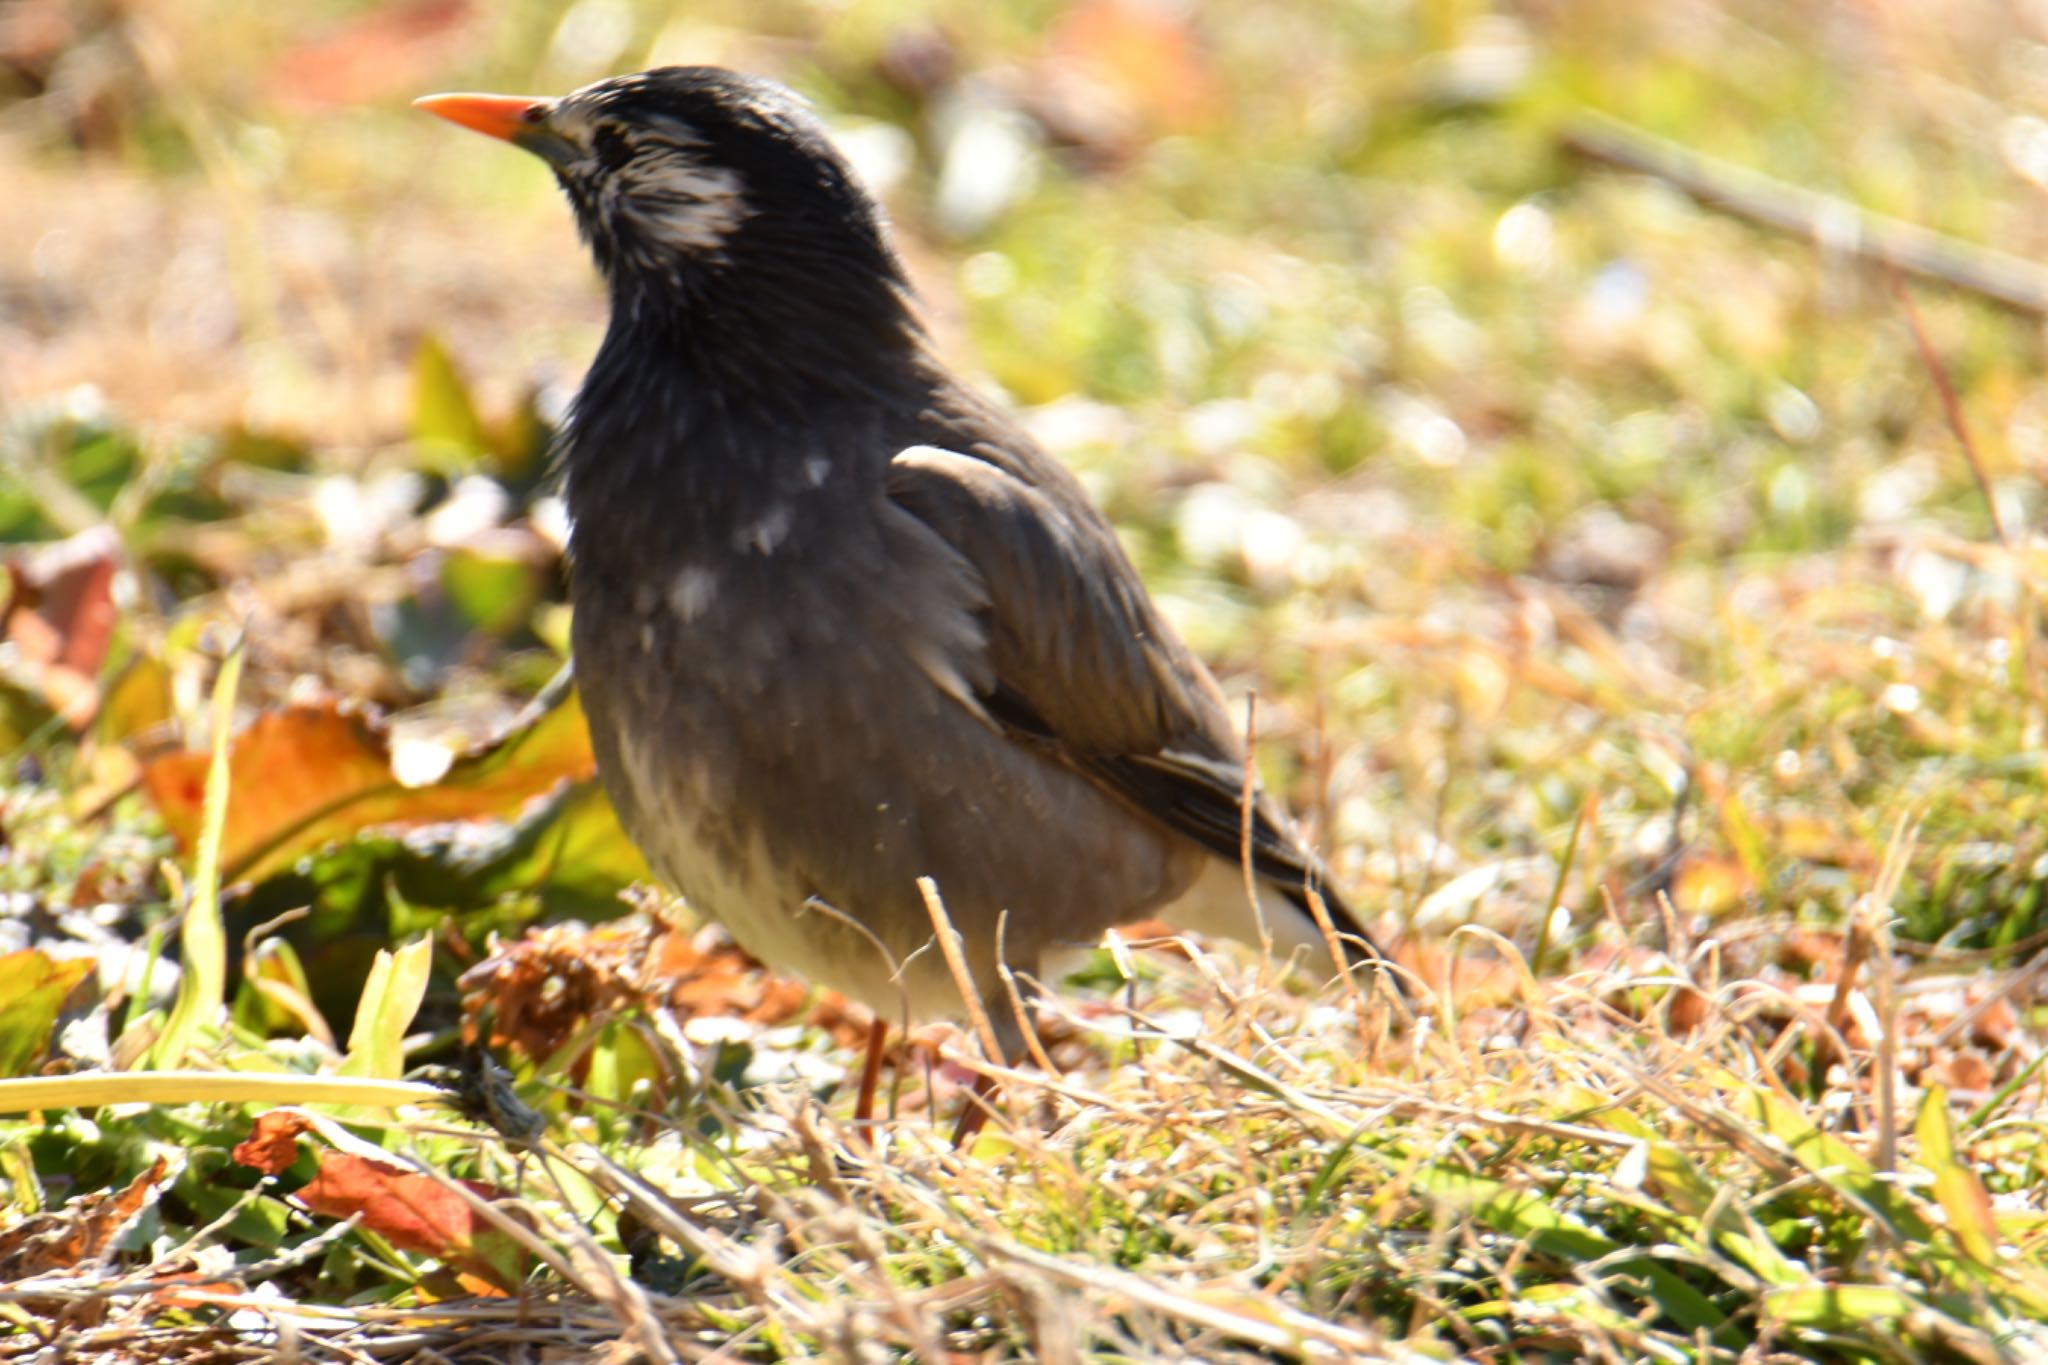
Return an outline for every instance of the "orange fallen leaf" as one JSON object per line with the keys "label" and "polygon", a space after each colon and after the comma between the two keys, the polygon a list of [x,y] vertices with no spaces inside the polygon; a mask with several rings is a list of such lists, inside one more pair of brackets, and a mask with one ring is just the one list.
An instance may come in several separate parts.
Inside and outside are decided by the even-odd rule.
{"label": "orange fallen leaf", "polygon": [[[526,1253],[517,1241],[481,1217],[450,1184],[457,1183],[482,1199],[496,1199],[502,1192],[480,1182],[443,1180],[410,1168],[351,1153],[319,1148],[317,1174],[293,1196],[313,1213],[336,1219],[360,1218],[361,1225],[403,1250],[434,1257],[459,1274],[478,1292],[513,1293],[524,1277]],[[306,1116],[282,1110],[259,1116],[250,1136],[234,1148],[234,1160],[275,1176],[298,1160],[300,1137],[313,1128]]]}
{"label": "orange fallen leaf", "polygon": [[[378,721],[331,704],[292,707],[262,714],[234,739],[230,755],[230,798],[221,857],[225,879],[260,878],[288,866],[300,855],[373,827],[413,826],[484,817],[505,818],[561,782],[586,779],[596,771],[580,703],[572,692],[498,741],[457,759],[436,783],[407,787],[393,773],[390,735]],[[142,782],[172,835],[189,851],[200,831],[208,753],[192,749],[160,758],[145,766]]]}
{"label": "orange fallen leaf", "polygon": [[1998,1079],[1989,1059],[1976,1049],[1966,1048],[1938,1058],[1928,1067],[1919,1084],[1937,1083],[1963,1093],[1984,1093],[1989,1091]]}
{"label": "orange fallen leaf", "polygon": [[641,981],[652,938],[646,925],[609,925],[593,930],[576,922],[533,929],[464,972],[458,983],[472,1036],[480,1020],[488,1017],[490,1047],[512,1046],[529,1058],[549,1058],[597,1015],[616,1013],[645,1002]]}
{"label": "orange fallen leaf", "polygon": [[232,1158],[236,1163],[254,1168],[268,1175],[278,1175],[297,1160],[299,1136],[312,1126],[305,1115],[279,1109],[258,1115],[251,1135],[233,1148]]}
{"label": "orange fallen leaf", "polygon": [[[442,1180],[403,1167],[347,1153],[323,1152],[318,1175],[295,1195],[312,1212],[340,1220],[360,1216],[362,1225],[401,1249],[433,1257],[505,1294],[516,1290],[524,1277],[525,1252],[519,1243],[479,1216],[472,1206]],[[475,1181],[459,1182],[473,1193],[489,1200],[499,1192]]]}
{"label": "orange fallen leaf", "polygon": [[770,1027],[797,1018],[811,1005],[810,1021],[850,1047],[865,1042],[868,1016],[832,992],[814,992],[801,982],[773,974],[716,929],[651,931],[644,925],[625,923],[592,927],[571,923],[531,929],[464,973],[459,982],[470,1037],[483,1036],[491,1048],[509,1047],[532,1059],[550,1058],[599,1016],[663,1007],[684,1021],[718,1016]]}

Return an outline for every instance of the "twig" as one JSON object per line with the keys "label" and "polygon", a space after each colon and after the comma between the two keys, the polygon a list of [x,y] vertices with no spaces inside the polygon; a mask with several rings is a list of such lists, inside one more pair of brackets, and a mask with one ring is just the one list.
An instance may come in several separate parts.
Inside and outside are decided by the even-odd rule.
{"label": "twig", "polygon": [[1952,1018],[1935,1032],[1927,1042],[1930,1047],[1947,1047],[1966,1031],[1974,1027],[1989,1011],[2035,982],[2048,968],[2048,954],[2043,954],[2011,974],[2003,984]]}
{"label": "twig", "polygon": [[2003,549],[2012,550],[2012,542],[2003,521],[1991,482],[1947,369],[1927,334],[1910,291],[1897,269],[1886,271],[1892,291],[1900,304],[1919,355],[1937,392],[1947,421],[1961,448],[1985,505],[1995,537]]}
{"label": "twig", "polygon": [[1004,1238],[979,1239],[975,1249],[989,1260],[1020,1265],[1070,1290],[1123,1300],[1142,1309],[1289,1356],[1315,1358],[1342,1351],[1354,1358],[1381,1357],[1387,1350],[1384,1340],[1351,1327],[1314,1318],[1285,1304],[1251,1294],[1193,1293],[1098,1262],[1076,1263]]}
{"label": "twig", "polygon": [[1240,863],[1245,893],[1259,931],[1263,962],[1271,963],[1273,942],[1259,894],[1253,854],[1256,792],[1255,761],[1257,738],[1257,693],[1251,691],[1246,698],[1246,723],[1245,754],[1240,797]]}
{"label": "twig", "polygon": [[1538,936],[1527,968],[1532,975],[1540,972],[1550,944],[1552,925],[1565,893],[1574,864],[1581,839],[1598,805],[1599,796],[1597,791],[1588,794],[1581,804],[1538,928]]}
{"label": "twig", "polygon": [[1871,955],[1876,932],[1870,916],[1858,914],[1852,918],[1840,973],[1833,996],[1824,1016],[1826,1028],[1815,1040],[1814,1072],[1823,1079],[1829,1067],[1837,1062],[1848,1063],[1849,1057],[1844,1041],[1849,1030],[1852,1001],[1864,965]]}
{"label": "twig", "polygon": [[1034,1062],[1050,1075],[1059,1073],[1038,1037],[1035,1025],[1026,1005],[1025,998],[1007,958],[1007,926],[1009,911],[1005,909],[998,913],[996,968],[1025,1048]]}
{"label": "twig", "polygon": [[1854,913],[1868,922],[1874,957],[1873,982],[1881,1028],[1875,1041],[1877,1136],[1874,1164],[1881,1173],[1891,1174],[1897,1170],[1898,1100],[1897,1047],[1898,1009],[1894,960],[1890,949],[1892,906],[1919,834],[1919,821],[1903,810],[1897,817],[1874,887],[1859,903]]}
{"label": "twig", "polygon": [[1978,295],[2015,310],[2037,315],[2048,314],[2048,269],[2018,256],[1971,244],[1911,222],[1870,212],[1841,199],[1781,181],[1750,169],[1714,159],[1590,109],[1577,115],[1559,134],[1564,145],[1585,158],[1666,181],[1707,206],[1801,238],[1824,249],[1841,252]]}
{"label": "twig", "polygon": [[958,932],[954,927],[945,908],[936,882],[931,877],[919,877],[917,883],[932,923],[939,948],[960,993],[971,1027],[991,1062],[1009,1062],[1011,1058],[998,1039],[998,1034],[983,1004],[978,987],[965,959]]}
{"label": "twig", "polygon": [[[1889,271],[1891,287],[1900,304],[1922,362],[1939,397],[1946,420],[1963,453],[1983,501],[1998,545],[2010,557],[2016,546],[2009,535],[1987,471],[1945,363],[1929,339],[1912,296],[1897,270]],[[2030,698],[2038,708],[2042,700],[2040,672],[2038,619],[2040,615],[2034,576],[2023,572],[2013,574],[2023,610],[2023,626],[2018,643],[2025,664],[2020,671]]]}

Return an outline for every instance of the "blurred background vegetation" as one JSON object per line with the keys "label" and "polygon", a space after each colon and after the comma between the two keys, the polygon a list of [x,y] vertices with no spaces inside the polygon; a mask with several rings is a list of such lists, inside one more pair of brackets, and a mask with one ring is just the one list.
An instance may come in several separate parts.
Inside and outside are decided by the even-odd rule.
{"label": "blurred background vegetation", "polygon": [[[431,934],[439,1001],[409,1056],[444,1054],[455,1035],[453,977],[496,1009],[523,1079],[570,1071],[607,1102],[654,1104],[671,1042],[617,1027],[653,960],[677,980],[714,963],[690,1011],[797,1019],[802,990],[764,985],[728,958],[635,939],[511,936],[545,916],[603,919],[643,872],[591,782],[573,708],[513,723],[562,662],[562,514],[546,472],[552,428],[604,326],[604,300],[544,166],[409,109],[420,94],[458,88],[557,94],[596,77],[659,63],[718,63],[770,74],[809,96],[889,207],[938,346],[1022,409],[1115,520],[1163,604],[1253,717],[1267,782],[1299,810],[1341,881],[1456,1008],[1444,1035],[1473,1051],[1440,1075],[1515,1077],[1474,1095],[1577,1123],[1552,1073],[1523,1072],[1516,959],[1564,993],[1580,989],[1563,1073],[1654,1028],[1674,1073],[1714,997],[1716,1045],[1853,1127],[1868,1100],[1868,1069],[1830,1092],[1834,1063],[1879,1045],[1876,1015],[1850,1008],[1873,923],[1939,986],[1887,1015],[1882,1054],[1913,1084],[1940,1087],[1918,1133],[1954,1227],[1982,1195],[1986,1233],[1947,1261],[1911,1261],[1939,1238],[1866,1171],[1835,1195],[1765,1159],[1710,1178],[1674,1157],[1656,1186],[1714,1243],[1718,1181],[1745,1187],[1788,1260],[1744,1261],[1786,1294],[1864,1271],[1866,1218],[1892,1226],[1880,1300],[1776,1300],[1817,1358],[1900,1359],[1883,1325],[1952,1313],[1992,1331],[2048,1306],[2048,1270],[2015,1295],[1983,1186],[1964,1179],[1939,1118],[1952,1093],[1980,1125],[2037,1073],[2040,1011],[2028,976],[1999,978],[2048,931],[2048,759],[2037,532],[2048,473],[2048,8],[2034,0],[0,0],[0,948],[38,954],[30,985],[0,972],[1,1070],[133,1061],[141,1009],[177,979],[161,952],[190,864],[212,734],[207,702],[234,640],[244,641],[228,824],[221,844],[236,976],[232,1038],[325,1067],[379,949]],[[1476,1218],[1554,1276],[1676,1236],[1604,1147],[1488,1130],[1554,1214],[1497,1198]],[[139,1134],[209,1153],[178,1195],[205,1221],[241,1125],[53,1128],[0,1148],[19,1205],[37,1177],[81,1188],[130,1179]],[[1364,1304],[1419,1331],[1449,1300],[1480,1322],[1514,1286],[1462,1261],[1390,1263],[1370,1236],[1324,1281],[1304,1272],[1310,1311]],[[828,1005],[774,1045],[738,1026],[697,1036],[721,1080],[838,1081],[840,1048],[860,1035]],[[1749,1302],[1755,1283],[1646,1278],[1659,1360]],[[1434,1257],[1454,1185],[1373,1195]],[[2011,1209],[2039,1210],[2040,1144],[2008,1145],[1985,1177]],[[1105,1261],[1143,1265],[1178,1236],[1137,1198]],[[1768,1111],[1770,1139],[1817,1167],[1852,1169],[1795,1109]],[[329,1288],[409,1283],[390,1248],[324,1266]],[[1310,1174],[1312,1212],[1364,1129],[1254,1185]],[[1902,277],[1883,262],[1898,239],[1922,231],[1952,266]],[[1564,1353],[1620,1331],[1621,1309],[1571,1319]],[[1611,1120],[1647,1143],[1683,1107]],[[272,1200],[266,1254],[304,1230]],[[1703,1122],[1694,1152],[1756,1153]],[[1691,175],[1738,188],[1720,207],[1678,184]],[[932,1283],[965,1273],[950,1251],[915,1269]],[[1732,1361],[1749,1319],[1715,1327]]]}
{"label": "blurred background vegetation", "polygon": [[[815,99],[892,210],[943,350],[1018,402],[1103,499],[1177,620],[1241,691],[1258,690],[1262,761],[1372,904],[1431,933],[1474,917],[1532,944],[1575,825],[1584,847],[1547,944],[1582,947],[1663,892],[1698,920],[1833,918],[1867,882],[1900,815],[1923,829],[1902,908],[1913,936],[1990,946],[2037,929],[2043,755],[2027,535],[2039,511],[2048,426],[2037,314],[1936,283],[1911,284],[1923,330],[1973,432],[1984,483],[1974,478],[1887,273],[1860,250],[1851,205],[2026,258],[2048,233],[2048,18],[2024,4],[1215,3],[806,4],[102,3],[14,0],[0,9],[0,536],[28,545],[112,525],[120,612],[87,689],[109,690],[137,656],[152,664],[123,704],[72,714],[33,644],[7,646],[15,758],[101,766],[61,783],[119,803],[125,765],[97,749],[204,740],[201,700],[224,622],[250,623],[245,708],[333,698],[392,710],[445,749],[490,731],[551,671],[565,631],[546,438],[603,326],[603,301],[543,166],[423,120],[407,100],[442,87],[557,92],[610,72],[664,62],[723,62],[776,75]],[[1578,153],[1595,114],[1834,200],[1842,216],[1817,242],[1778,235]]]}

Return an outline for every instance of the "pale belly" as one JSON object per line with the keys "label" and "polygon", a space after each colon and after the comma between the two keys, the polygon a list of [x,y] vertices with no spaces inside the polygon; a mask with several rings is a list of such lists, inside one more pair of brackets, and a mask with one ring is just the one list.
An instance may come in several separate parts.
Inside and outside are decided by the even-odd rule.
{"label": "pale belly", "polygon": [[624,783],[633,790],[627,829],[660,877],[681,895],[691,910],[720,922],[744,950],[770,967],[856,998],[883,1016],[944,1017],[960,1013],[959,993],[949,974],[935,973],[936,953],[921,951],[930,939],[930,925],[905,920],[900,898],[883,915],[882,932],[868,927],[877,907],[844,908],[829,903],[803,873],[795,849],[770,849],[771,832],[740,828],[715,804],[703,776],[680,771],[646,747],[627,744],[620,749]]}
{"label": "pale belly", "polygon": [[658,874],[697,912],[720,921],[742,947],[773,968],[842,992],[888,1017],[958,1017],[959,990],[936,945],[919,878],[932,878],[952,924],[963,935],[972,974],[986,996],[1001,991],[997,945],[1010,965],[1036,975],[1046,951],[1095,942],[1109,925],[1145,917],[1186,890],[1209,857],[1192,845],[1142,821],[1083,778],[999,739],[956,701],[909,670],[860,713],[831,696],[815,699],[822,715],[777,723],[772,743],[758,722],[764,714],[784,714],[779,698],[725,703],[716,688],[690,689],[684,680],[646,690],[610,677],[584,686],[604,776],[626,828]]}

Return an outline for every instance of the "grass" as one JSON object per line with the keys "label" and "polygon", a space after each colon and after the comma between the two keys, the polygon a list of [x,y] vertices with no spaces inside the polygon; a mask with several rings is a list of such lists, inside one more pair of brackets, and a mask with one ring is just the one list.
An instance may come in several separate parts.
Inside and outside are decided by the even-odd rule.
{"label": "grass", "polygon": [[[2039,257],[2042,103],[2032,21],[1993,3],[1911,6],[1329,6],[1250,0],[1179,17],[1134,6],[573,5],[252,9],[208,1],[141,14],[65,12],[46,47],[17,5],[0,33],[0,522],[12,565],[0,658],[0,1061],[43,1086],[0,1126],[0,1352],[94,1360],[493,1358],[521,1349],[656,1360],[842,1358],[2021,1361],[2048,1350],[2041,1005],[2044,730],[2037,534],[2048,414],[2038,318],[1764,229],[1568,149],[1589,109],[1700,153],[2021,258]],[[567,215],[539,168],[409,113],[428,88],[564,89],[611,70],[684,58],[776,73],[813,95],[882,182],[943,350],[1008,394],[1096,492],[1174,620],[1256,715],[1259,761],[1424,987],[1424,1009],[1276,980],[1266,964],[1225,948],[1107,947],[1061,989],[1044,1034],[1061,1074],[1006,1073],[1006,1120],[965,1154],[941,1141],[978,1053],[938,1025],[898,1049],[893,1120],[870,1142],[848,1120],[862,1019],[746,963],[648,894],[563,730],[490,748],[561,657],[566,615],[541,452],[604,318]],[[978,216],[947,199],[950,137],[978,118],[1034,170]],[[213,698],[226,659],[243,657],[236,727],[264,718],[262,762],[229,763],[225,826],[202,833]],[[491,1042],[510,1074],[464,1081],[451,1112],[399,1075],[458,1060],[465,1037]],[[160,1044],[179,981],[182,1070],[151,1103],[128,1066]],[[209,948],[206,858],[254,849]],[[104,523],[118,550],[48,546]]]}

